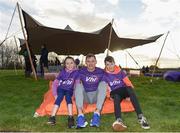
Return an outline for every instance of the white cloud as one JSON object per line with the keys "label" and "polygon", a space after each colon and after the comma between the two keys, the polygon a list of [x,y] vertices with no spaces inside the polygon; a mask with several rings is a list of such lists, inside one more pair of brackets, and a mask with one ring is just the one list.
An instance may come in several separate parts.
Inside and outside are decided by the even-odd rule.
{"label": "white cloud", "polygon": [[152,0],[150,1],[146,0],[142,0],[142,1],[144,5],[144,12],[143,12],[141,17],[149,23],[157,23],[162,26],[173,30],[177,28],[176,26],[180,27],[180,11],[179,9],[180,5],[180,1],[178,0],[171,0],[167,1],[163,0]]}
{"label": "white cloud", "polygon": [[[167,31],[170,31],[170,33],[167,39],[164,50],[162,54],[165,57],[171,57],[175,58],[169,51],[167,48],[168,48],[175,52],[175,49],[173,48],[172,47],[173,44],[177,51],[179,51],[179,49],[178,44],[180,40],[178,36],[179,36],[180,32],[180,11],[179,9],[180,5],[180,1],[178,0],[142,0],[142,2],[144,5],[144,10],[141,15],[140,20],[140,21],[148,26],[148,31],[152,32],[162,32],[167,33]],[[173,40],[171,39],[172,35],[174,37]],[[142,27],[146,27],[145,25]],[[162,43],[164,40],[160,43],[162,44]],[[177,57],[176,58],[177,60]]]}
{"label": "white cloud", "polygon": [[118,5],[116,4],[120,1],[118,0],[107,0],[110,4],[114,5]]}
{"label": "white cloud", "polygon": [[43,1],[45,0],[37,0],[39,1],[35,1],[35,5],[34,8],[37,8],[38,14],[35,18],[42,22],[41,23],[48,26],[52,27],[56,27],[63,28],[68,24],[75,30],[84,31],[97,29],[97,27],[103,24],[105,24],[105,18],[103,17],[99,17],[98,13],[96,14],[95,10],[94,12],[95,5],[89,0],[74,0],[68,1],[50,0],[46,0],[46,2]]}

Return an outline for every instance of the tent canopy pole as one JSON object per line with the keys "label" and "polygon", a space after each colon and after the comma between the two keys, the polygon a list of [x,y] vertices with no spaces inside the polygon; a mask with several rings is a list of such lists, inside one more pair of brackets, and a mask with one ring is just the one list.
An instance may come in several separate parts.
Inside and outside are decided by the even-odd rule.
{"label": "tent canopy pole", "polygon": [[107,52],[106,56],[110,55],[109,54],[109,50],[111,42],[112,32],[112,28],[114,20],[115,19],[112,19],[111,24],[111,26],[109,36],[108,44],[107,48]]}
{"label": "tent canopy pole", "polygon": [[157,65],[157,64],[159,60],[164,47],[167,37],[169,33],[169,32],[168,30],[166,37],[165,38],[162,46],[158,57],[154,66],[154,67],[151,78],[151,83],[152,81],[152,79],[154,75]]}
{"label": "tent canopy pole", "polygon": [[0,46],[6,41],[10,28],[13,20],[16,9],[16,5],[15,7],[11,18],[10,24],[9,24],[7,32],[5,38],[0,44]]}
{"label": "tent canopy pole", "polygon": [[23,26],[23,24],[22,19],[20,11],[21,10],[19,5],[17,1],[17,3],[18,11],[20,20],[21,26],[23,32],[24,40],[25,38],[25,43],[28,54],[31,66],[35,80],[37,80],[37,76],[35,70],[32,60],[31,54],[28,43],[25,33]]}
{"label": "tent canopy pole", "polygon": [[130,53],[126,50],[125,50],[128,54],[133,60],[135,62],[138,67],[139,65],[140,70],[141,69],[140,65],[138,63]]}

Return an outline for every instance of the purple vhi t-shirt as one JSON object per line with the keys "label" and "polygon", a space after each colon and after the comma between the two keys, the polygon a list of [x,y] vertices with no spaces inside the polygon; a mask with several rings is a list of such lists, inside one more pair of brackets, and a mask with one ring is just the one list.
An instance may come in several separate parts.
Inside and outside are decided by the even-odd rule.
{"label": "purple vhi t-shirt", "polygon": [[89,92],[96,91],[98,87],[100,80],[101,82],[104,75],[104,73],[103,69],[96,67],[94,71],[93,72],[89,72],[87,69],[87,67],[84,67],[80,69],[79,72],[79,79],[82,83],[84,87],[86,92]]}
{"label": "purple vhi t-shirt", "polygon": [[103,79],[103,81],[107,82],[110,88],[110,91],[114,90],[119,88],[126,87],[126,85],[123,80],[126,76],[126,74],[122,71],[118,72],[120,73],[114,74],[113,74],[105,72]]}
{"label": "purple vhi t-shirt", "polygon": [[56,79],[59,80],[58,87],[58,88],[68,90],[73,91],[74,87],[75,80],[77,79],[78,74],[78,70],[76,70],[69,72],[64,69],[63,69],[57,77]]}

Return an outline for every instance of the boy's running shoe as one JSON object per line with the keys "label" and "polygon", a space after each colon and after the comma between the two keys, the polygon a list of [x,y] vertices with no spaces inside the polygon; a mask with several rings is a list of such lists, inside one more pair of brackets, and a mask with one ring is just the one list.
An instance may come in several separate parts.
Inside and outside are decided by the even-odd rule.
{"label": "boy's running shoe", "polygon": [[112,127],[114,131],[120,131],[118,132],[123,131],[127,129],[127,127],[119,117],[113,124]]}
{"label": "boy's running shoe", "polygon": [[139,123],[140,123],[142,128],[145,129],[150,129],[150,127],[145,117],[143,115],[142,117],[138,119]]}

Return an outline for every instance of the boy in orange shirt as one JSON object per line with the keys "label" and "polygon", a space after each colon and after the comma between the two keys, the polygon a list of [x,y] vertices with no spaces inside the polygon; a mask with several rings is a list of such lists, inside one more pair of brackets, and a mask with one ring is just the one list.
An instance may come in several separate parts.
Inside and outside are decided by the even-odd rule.
{"label": "boy in orange shirt", "polygon": [[130,99],[137,114],[138,120],[141,125],[142,128],[145,129],[149,129],[150,127],[147,121],[142,112],[137,98],[133,89],[134,88],[131,82],[124,72],[117,66],[115,64],[114,58],[110,56],[107,56],[104,61],[105,65],[105,70],[106,72],[104,76],[104,81],[107,82],[110,88],[110,95],[114,100],[114,109],[116,120],[113,124],[113,127],[115,127],[117,131],[122,131],[126,129],[127,127],[123,122],[121,116],[121,110],[120,105],[121,101],[127,97],[130,97]]}

